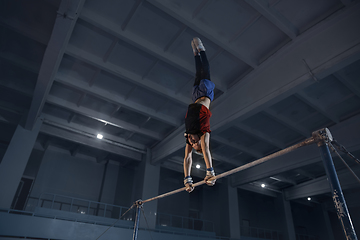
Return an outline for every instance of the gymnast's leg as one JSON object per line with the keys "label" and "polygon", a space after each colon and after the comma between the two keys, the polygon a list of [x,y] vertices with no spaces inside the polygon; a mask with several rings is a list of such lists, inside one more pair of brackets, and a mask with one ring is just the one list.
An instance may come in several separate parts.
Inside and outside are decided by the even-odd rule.
{"label": "gymnast's leg", "polygon": [[194,86],[199,85],[202,79],[206,79],[210,80],[210,72],[209,63],[205,52],[205,48],[200,39],[196,37],[192,40],[191,44],[193,49],[193,50],[195,58],[195,62],[196,72],[195,77]]}

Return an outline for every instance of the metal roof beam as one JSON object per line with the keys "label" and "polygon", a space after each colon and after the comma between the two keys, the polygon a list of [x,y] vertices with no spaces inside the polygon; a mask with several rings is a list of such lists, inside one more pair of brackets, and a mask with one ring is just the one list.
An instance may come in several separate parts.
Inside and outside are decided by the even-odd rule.
{"label": "metal roof beam", "polygon": [[[212,105],[212,110],[211,128],[214,133],[219,129],[239,118],[248,114],[253,114],[263,108],[262,110],[283,99],[312,84],[308,73],[308,69],[303,66],[303,59],[312,60],[316,60],[317,65],[312,72],[320,78],[326,77],[345,62],[348,64],[357,60],[358,53],[360,52],[360,34],[356,23],[360,21],[360,3],[356,3],[350,8],[346,8],[334,14],[297,37],[290,43],[278,51],[261,64],[259,67],[247,75],[238,83],[217,99]],[[183,136],[175,136],[171,139],[164,140],[158,145],[167,150],[166,153],[170,154],[184,146]],[[311,132],[286,120],[287,124],[300,133],[305,137],[310,137]],[[174,132],[183,133],[184,126]],[[275,113],[276,118],[284,120],[285,119]],[[326,49],[327,46],[337,46],[336,48]],[[313,46],[320,46],[314,50]],[[323,46],[323,42],[329,43]],[[277,79],[273,82],[271,79]]]}
{"label": "metal roof beam", "polygon": [[[338,12],[316,25],[297,37],[289,44],[282,48],[270,57],[255,70],[242,79],[241,81],[228,91],[226,95],[221,96],[213,107],[212,128],[213,131],[249,112],[265,104],[295,93],[307,86],[314,83],[310,79],[307,68],[301,65],[304,59],[316,61],[317,65],[313,69],[313,73],[320,79],[332,74],[335,69],[344,62],[357,61],[358,57],[360,50],[360,33],[357,29],[356,22],[360,21],[360,3],[357,4]],[[337,48],[326,49],[331,46],[337,45]],[[332,41],[330,42],[323,47],[323,42]],[[313,46],[320,46],[314,50]],[[270,79],[276,79],[276,83]],[[353,60],[354,55],[357,59]]]}
{"label": "metal roof beam", "polygon": [[271,189],[265,188],[261,188],[261,187],[250,184],[245,184],[247,185],[243,185],[238,187],[236,187],[240,189],[249,191],[264,195],[265,195],[276,198],[278,194],[276,192],[269,190]]}
{"label": "metal roof beam", "polygon": [[240,123],[236,124],[236,127],[243,131],[260,139],[270,144],[271,145],[276,146],[276,147],[281,149],[285,148],[285,144],[278,140],[259,131],[253,128],[249,127],[244,124]]}
{"label": "metal roof beam", "polygon": [[360,87],[357,85],[352,81],[347,78],[344,73],[340,71],[341,72],[334,73],[333,76],[337,79],[343,84],[351,91],[357,96],[360,98]]}
{"label": "metal roof beam", "polygon": [[[96,137],[98,133],[98,130],[91,127],[84,126],[84,125],[71,122],[66,121],[68,120],[63,119],[43,113],[42,116],[44,117],[45,121],[49,121],[53,122],[56,126],[60,126],[65,129],[69,129],[75,131],[80,134],[82,134],[85,136],[91,136]],[[124,139],[111,134],[103,134],[105,139],[112,141],[112,142],[121,144],[133,147],[133,148],[137,148],[141,150],[146,151],[146,146],[142,144],[130,141],[128,141]]]}
{"label": "metal roof beam", "polygon": [[58,12],[60,14],[64,15],[56,18],[54,28],[43,58],[31,104],[24,128],[31,130],[33,127],[42,110],[44,104],[53,82],[54,77],[57,71],[74,27],[85,0],[73,0],[75,1],[62,0]]}
{"label": "metal roof beam", "polygon": [[303,127],[301,126],[300,126],[289,119],[277,113],[273,110],[269,108],[269,109],[263,111],[273,119],[278,122],[295,131],[304,137],[309,137],[311,134],[311,132]]}
{"label": "metal roof beam", "polygon": [[133,102],[127,101],[126,98],[112,93],[106,90],[100,88],[96,86],[90,86],[84,82],[71,78],[59,75],[55,77],[55,81],[70,87],[84,92],[91,95],[115,104],[120,105],[137,112],[151,117],[160,121],[168,124],[172,126],[178,126],[182,123],[179,120],[167,115],[160,113],[155,110],[140,104]]}
{"label": "metal roof beam", "polygon": [[44,45],[47,45],[48,43],[48,36],[45,36],[47,35],[40,31],[39,30],[41,29],[33,29],[25,27],[24,26],[24,25],[19,22],[15,21],[14,20],[10,21],[3,22],[3,20],[0,20],[0,25],[11,30],[20,34],[35,41]]}
{"label": "metal roof beam", "polygon": [[[251,168],[232,175],[232,183],[236,186],[252,182],[279,174],[290,170],[294,170],[321,161],[320,155],[320,151],[316,145],[313,145],[298,149],[292,152]],[[351,152],[360,149],[360,135],[358,134],[360,131],[360,115],[349,119],[331,127],[330,128],[331,134],[339,143],[343,145]]]}
{"label": "metal roof beam", "polygon": [[61,129],[47,124],[43,124],[39,132],[49,135],[53,136],[73,142],[101,150],[118,155],[125,156],[125,157],[130,158],[137,161],[141,161],[142,159],[142,155],[141,153],[122,148],[112,145],[94,138],[91,138],[79,135],[79,134],[67,131]]}
{"label": "metal roof beam", "polygon": [[182,12],[177,11],[170,2],[163,0],[146,0],[150,3],[170,16],[176,19],[180,22],[197,32],[224,49],[228,52],[234,55],[234,56],[253,68],[257,68],[258,64],[257,60],[247,57],[241,54],[236,48],[231,46],[231,44],[215,31],[209,27],[204,25],[197,19],[193,19],[191,15],[186,14]]}
{"label": "metal roof beam", "polygon": [[301,175],[302,175],[311,179],[315,179],[315,175],[312,174],[302,169],[297,169],[296,172],[297,172]]}
{"label": "metal roof beam", "polygon": [[152,149],[152,156],[151,163],[154,164],[158,163],[169,155],[179,150],[180,149],[185,147],[185,140],[184,136],[185,126],[184,124],[178,128],[166,137],[160,142],[155,146]]}
{"label": "metal roof beam", "polygon": [[39,73],[39,69],[36,63],[29,61],[19,56],[16,56],[15,54],[0,52],[0,58],[5,61],[6,61],[15,66],[19,67],[24,70],[28,71],[32,73],[38,74]]}
{"label": "metal roof beam", "polygon": [[[308,197],[331,192],[331,189],[326,175],[321,177],[320,177],[287,189],[284,192],[286,200],[291,200]],[[341,188],[344,190],[358,187],[358,182],[354,176],[350,173],[348,169],[344,169],[337,172],[338,177],[341,184]],[[360,167],[356,166],[357,167],[352,169],[358,176],[360,173]]]}
{"label": "metal roof beam", "polygon": [[211,136],[211,139],[223,144],[230,146],[254,157],[259,158],[263,156],[260,152],[254,151],[250,149],[249,148],[236,143],[231,142],[228,140],[222,137],[214,135],[215,136]]}
{"label": "metal roof beam", "polygon": [[[245,184],[274,176],[282,173],[288,171],[321,161],[318,151],[319,151],[315,145],[312,145],[295,151],[291,153],[285,155],[271,160],[262,164],[246,170],[242,171],[231,176],[233,186],[240,186]],[[311,155],[311,157],[308,156]]]}
{"label": "metal roof beam", "polygon": [[279,175],[274,175],[276,176],[271,176],[270,179],[275,180],[281,182],[288,183],[292,185],[296,185],[298,184],[294,181],[290,179],[283,177]]}
{"label": "metal roof beam", "polygon": [[349,6],[352,2],[354,0],[341,0],[342,4],[345,6]]}
{"label": "metal roof beam", "polygon": [[287,19],[282,15],[279,13],[274,9],[270,7],[268,2],[261,1],[257,0],[244,0],[262,15],[272,23],[279,29],[292,39],[295,39],[298,34],[298,29]]}
{"label": "metal roof beam", "polygon": [[133,132],[150,137],[150,138],[158,140],[162,140],[163,139],[161,135],[159,133],[144,129],[132,124],[118,119],[112,118],[108,115],[102,114],[97,111],[87,108],[80,106],[79,107],[75,104],[51,95],[49,95],[47,101],[48,103],[67,109],[76,113],[96,120],[116,127],[124,129],[128,131]]}
{"label": "metal roof beam", "polygon": [[212,157],[213,159],[221,162],[224,163],[230,164],[234,166],[238,166],[242,164],[240,161],[235,159],[231,158],[224,157],[218,154],[212,153]]}
{"label": "metal roof beam", "polygon": [[299,91],[295,96],[306,104],[310,106],[320,113],[321,114],[335,123],[339,123],[340,121],[338,117],[330,113],[316,100],[306,95],[303,91]]}
{"label": "metal roof beam", "polygon": [[143,2],[143,0],[136,0],[136,1],[133,6],[130,12],[126,18],[126,19],[122,25],[121,28],[124,32],[126,28],[129,24],[133,18],[135,14],[138,10],[142,4]]}
{"label": "metal roof beam", "polygon": [[[169,46],[164,47],[160,47],[150,42],[143,38],[139,38],[136,34],[132,33],[129,31],[119,31],[118,27],[115,23],[108,20],[96,14],[85,9],[80,16],[81,19],[97,27],[110,34],[131,45],[170,65],[191,76],[195,74],[195,69],[192,62],[190,63],[183,60],[170,53],[165,51]],[[218,78],[212,78],[212,81],[216,84],[216,88],[226,93],[226,88]],[[185,31],[184,27],[180,30],[179,35]],[[190,47],[190,39],[189,41],[189,49]]]}
{"label": "metal roof beam", "polygon": [[176,93],[165,87],[152,81],[145,79],[141,76],[126,69],[120,66],[115,65],[108,62],[103,62],[102,58],[97,57],[81,49],[74,46],[69,45],[65,53],[73,57],[82,61],[116,76],[136,84],[145,88],[153,92],[183,104],[188,105],[190,101],[190,98],[180,95],[176,95]]}

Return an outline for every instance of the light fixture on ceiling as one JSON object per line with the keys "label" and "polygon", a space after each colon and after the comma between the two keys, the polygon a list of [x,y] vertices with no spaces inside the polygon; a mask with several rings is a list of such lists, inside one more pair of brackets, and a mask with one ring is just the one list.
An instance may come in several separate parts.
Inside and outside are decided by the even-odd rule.
{"label": "light fixture on ceiling", "polygon": [[265,184],[261,184],[261,187],[264,188],[267,186]]}
{"label": "light fixture on ceiling", "polygon": [[200,164],[196,164],[196,168],[199,169],[200,169],[201,165],[200,167]]}
{"label": "light fixture on ceiling", "polygon": [[308,197],[307,200],[310,201],[311,201],[311,197]]}
{"label": "light fixture on ceiling", "polygon": [[101,134],[97,134],[97,138],[100,139],[104,138],[103,137],[103,135]]}

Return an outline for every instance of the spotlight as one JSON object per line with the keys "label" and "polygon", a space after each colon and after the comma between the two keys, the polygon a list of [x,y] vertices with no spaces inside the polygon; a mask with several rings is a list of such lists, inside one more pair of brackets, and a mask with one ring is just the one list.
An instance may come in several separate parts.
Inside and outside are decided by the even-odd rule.
{"label": "spotlight", "polygon": [[97,134],[97,138],[100,139],[104,138],[103,137],[103,135],[101,134]]}
{"label": "spotlight", "polygon": [[307,200],[310,201],[311,199],[311,197],[308,197]]}
{"label": "spotlight", "polygon": [[265,184],[261,184],[261,187],[264,188],[265,188],[266,185]]}
{"label": "spotlight", "polygon": [[196,168],[199,169],[200,169],[201,165],[200,167],[200,164],[196,164]]}

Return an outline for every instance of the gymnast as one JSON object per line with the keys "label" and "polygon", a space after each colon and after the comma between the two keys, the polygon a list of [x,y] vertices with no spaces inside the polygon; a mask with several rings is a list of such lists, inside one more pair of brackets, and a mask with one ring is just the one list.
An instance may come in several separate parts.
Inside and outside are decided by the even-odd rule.
{"label": "gymnast", "polygon": [[192,176],[191,178],[192,156],[192,151],[203,155],[206,166],[206,175],[204,179],[205,183],[210,186],[214,185],[216,180],[209,181],[209,179],[216,175],[212,166],[212,157],[209,149],[210,133],[210,118],[212,114],[209,109],[211,101],[213,101],[215,84],[210,79],[210,73],[209,64],[205,53],[205,49],[203,44],[199,38],[195,37],[191,42],[191,44],[195,58],[196,73],[194,85],[192,91],[192,99],[193,103],[189,105],[185,118],[185,125],[186,131],[184,135],[186,140],[184,163],[184,185],[189,193],[194,190]]}

